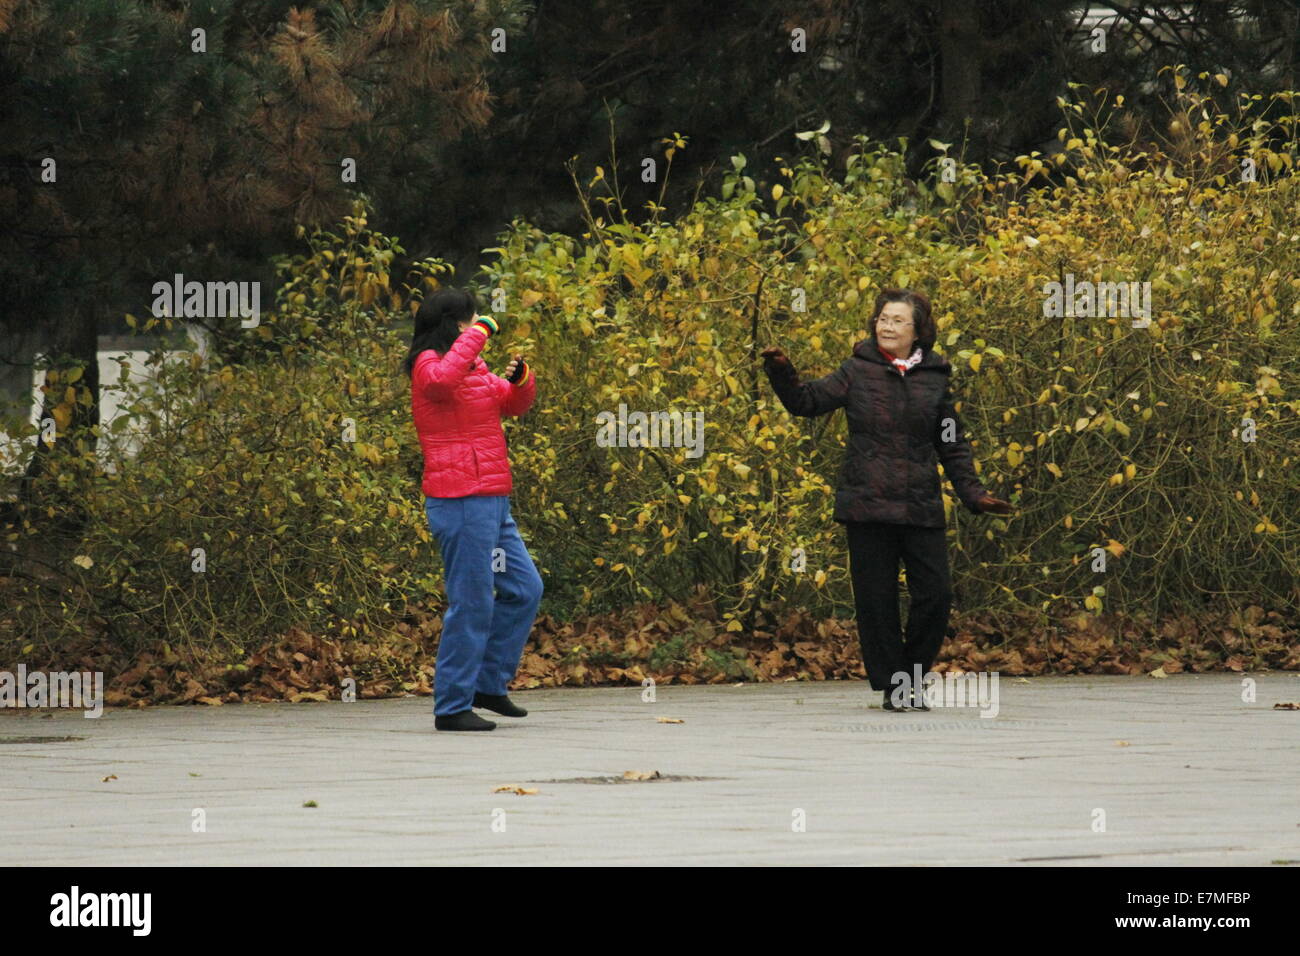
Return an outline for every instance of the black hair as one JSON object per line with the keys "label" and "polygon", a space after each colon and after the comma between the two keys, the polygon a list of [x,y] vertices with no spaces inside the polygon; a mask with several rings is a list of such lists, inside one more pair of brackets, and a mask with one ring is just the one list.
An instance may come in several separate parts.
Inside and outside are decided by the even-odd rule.
{"label": "black hair", "polygon": [[442,288],[424,298],[415,316],[411,347],[401,367],[410,378],[416,357],[422,352],[431,349],[444,354],[460,334],[459,322],[473,318],[477,311],[477,303],[474,295],[471,291],[452,288]]}

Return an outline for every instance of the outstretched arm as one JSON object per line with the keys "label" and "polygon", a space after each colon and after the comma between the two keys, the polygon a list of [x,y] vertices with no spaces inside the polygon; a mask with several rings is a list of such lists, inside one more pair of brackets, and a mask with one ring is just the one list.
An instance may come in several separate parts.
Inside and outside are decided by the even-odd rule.
{"label": "outstretched arm", "polygon": [[763,351],[765,371],[780,401],[790,413],[797,416],[812,417],[828,413],[845,405],[848,399],[850,380],[845,364],[830,374],[810,382],[801,383],[797,372],[790,361],[779,348],[770,348]]}

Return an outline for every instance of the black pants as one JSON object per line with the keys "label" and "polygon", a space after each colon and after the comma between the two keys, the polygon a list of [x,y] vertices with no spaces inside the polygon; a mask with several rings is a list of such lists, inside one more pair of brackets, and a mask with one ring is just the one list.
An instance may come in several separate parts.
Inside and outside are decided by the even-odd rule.
{"label": "black pants", "polygon": [[[919,665],[921,676],[928,672],[942,645],[946,632],[952,601],[952,588],[944,529],[880,523],[846,522],[850,560],[850,569],[861,653],[872,689],[884,691],[895,685],[894,675],[902,671],[912,677],[914,665]],[[899,559],[905,566],[910,600],[906,634],[901,634],[898,581]]]}

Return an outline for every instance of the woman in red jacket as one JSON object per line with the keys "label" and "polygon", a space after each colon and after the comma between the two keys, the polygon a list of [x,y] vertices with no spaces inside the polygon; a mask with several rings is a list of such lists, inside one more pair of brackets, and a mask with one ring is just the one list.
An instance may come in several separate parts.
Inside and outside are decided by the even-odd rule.
{"label": "woman in red jacket", "polygon": [[510,512],[511,476],[501,416],[523,416],[535,400],[536,382],[531,370],[519,355],[510,360],[503,377],[492,374],[478,354],[499,326],[490,316],[478,316],[472,293],[444,288],[424,300],[416,315],[411,347],[403,366],[412,382],[412,413],[424,460],[422,485],[427,520],[443,558],[448,607],[444,615],[435,673],[435,725],[438,730],[471,731],[495,729],[496,724],[473,713],[474,706],[514,718],[527,714],[506,696],[539,605],[544,586]]}

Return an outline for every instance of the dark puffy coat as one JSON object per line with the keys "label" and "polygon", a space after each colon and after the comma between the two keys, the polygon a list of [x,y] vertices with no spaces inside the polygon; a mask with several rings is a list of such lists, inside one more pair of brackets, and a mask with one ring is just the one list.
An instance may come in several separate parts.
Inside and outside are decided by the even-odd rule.
{"label": "dark puffy coat", "polygon": [[[866,521],[933,527],[945,527],[937,466],[940,461],[959,499],[971,512],[980,512],[975,503],[986,492],[974,471],[974,456],[954,408],[949,382],[951,364],[938,354],[926,349],[921,362],[902,375],[881,356],[874,336],[858,343],[836,372],[802,384],[794,367],[767,360],[764,367],[782,404],[792,415],[814,417],[845,406],[849,430],[846,452],[835,496],[834,519],[839,522]],[[946,436],[944,421],[953,420]]]}

